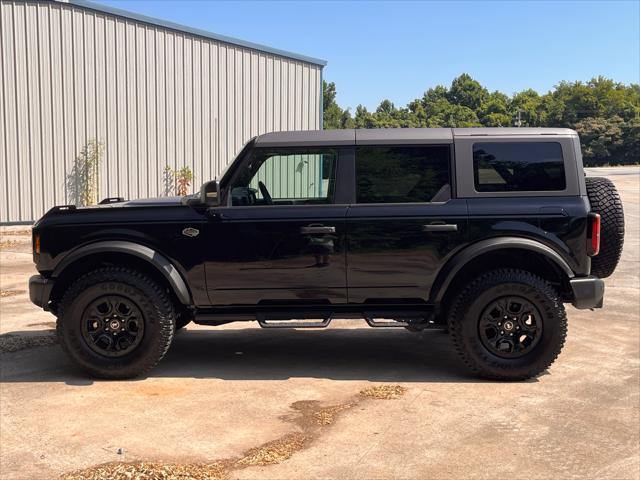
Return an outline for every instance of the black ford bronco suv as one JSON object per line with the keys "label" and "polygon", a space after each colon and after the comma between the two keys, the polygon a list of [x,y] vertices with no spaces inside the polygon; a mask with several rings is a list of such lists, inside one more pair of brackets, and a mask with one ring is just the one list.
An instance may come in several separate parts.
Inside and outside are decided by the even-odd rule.
{"label": "black ford bronco suv", "polygon": [[40,275],[30,278],[30,300],[57,316],[57,332],[62,346],[74,361],[93,375],[112,379],[139,376],[156,365],[168,349],[175,331],[191,322],[214,326],[236,321],[257,321],[262,328],[325,328],[332,319],[363,317],[371,327],[403,327],[413,331],[434,328],[447,329],[466,366],[482,377],[505,380],[525,379],[537,375],[552,364],[566,341],[567,320],[563,302],[582,309],[603,307],[604,279],[614,271],[622,251],[624,228],[622,205],[613,184],[604,178],[585,178],[578,135],[572,130],[520,128],[455,129],[451,128],[285,132],[261,135],[248,142],[218,181],[206,182],[195,196],[128,201],[110,197],[95,207],[55,206],[33,228],[34,260]]}

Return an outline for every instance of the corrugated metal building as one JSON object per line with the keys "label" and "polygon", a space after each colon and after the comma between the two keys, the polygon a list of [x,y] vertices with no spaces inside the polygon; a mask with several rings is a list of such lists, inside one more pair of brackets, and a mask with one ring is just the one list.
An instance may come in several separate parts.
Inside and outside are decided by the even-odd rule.
{"label": "corrugated metal building", "polygon": [[80,0],[8,2],[0,1],[0,171],[2,195],[0,199],[0,224],[34,221],[53,205],[77,202],[74,182],[76,159],[89,141],[95,140],[103,144],[104,152],[98,174],[98,197],[119,196],[130,198],[158,196],[166,193],[164,168],[190,167],[194,175],[193,188],[217,176],[248,138],[268,131],[317,129],[322,127],[322,70],[324,61],[173,24]]}

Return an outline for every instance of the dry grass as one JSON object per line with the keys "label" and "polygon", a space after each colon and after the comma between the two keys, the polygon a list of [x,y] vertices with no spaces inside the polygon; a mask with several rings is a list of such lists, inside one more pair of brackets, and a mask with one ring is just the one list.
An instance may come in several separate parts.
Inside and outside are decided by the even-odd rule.
{"label": "dry grass", "polygon": [[365,389],[360,392],[360,396],[367,398],[378,399],[393,399],[397,398],[401,396],[406,392],[407,388],[397,385],[380,385]]}
{"label": "dry grass", "polygon": [[241,458],[228,459],[215,461],[211,463],[191,464],[180,464],[157,462],[110,463],[100,465],[86,469],[68,473],[61,475],[62,480],[208,480],[227,480],[231,471],[256,466],[261,466],[277,464],[289,459],[293,454],[304,447],[306,439],[302,433],[291,433],[255,448],[246,451]]}
{"label": "dry grass", "polygon": [[25,242],[16,241],[12,240],[4,240],[4,239],[0,241],[0,249],[4,249],[11,248],[15,247]]}
{"label": "dry grass", "polygon": [[33,230],[29,229],[21,229],[19,230],[6,230],[1,232],[2,237],[3,236],[31,236]]}
{"label": "dry grass", "polygon": [[258,466],[277,464],[289,459],[295,452],[302,449],[305,444],[306,438],[302,433],[297,432],[286,435],[278,439],[249,450],[244,453],[243,457],[235,462],[235,465],[239,467]]}
{"label": "dry grass", "polygon": [[64,480],[184,480],[188,479],[199,480],[223,480],[229,477],[226,465],[218,462],[209,464],[169,464],[153,462],[137,462],[135,463],[109,463],[87,469],[65,474],[60,478]]}
{"label": "dry grass", "polygon": [[343,411],[351,408],[354,404],[351,403],[347,404],[339,405],[325,408],[313,413],[313,418],[316,424],[323,426],[333,424],[338,414]]}
{"label": "dry grass", "polygon": [[13,296],[18,295],[25,292],[22,290],[0,290],[0,298],[10,297]]}

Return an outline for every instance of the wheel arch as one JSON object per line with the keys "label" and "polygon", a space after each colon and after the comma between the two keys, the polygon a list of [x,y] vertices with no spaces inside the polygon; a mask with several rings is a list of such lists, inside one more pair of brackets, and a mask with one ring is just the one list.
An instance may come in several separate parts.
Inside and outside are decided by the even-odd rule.
{"label": "wheel arch", "polygon": [[191,294],[187,284],[178,270],[168,258],[148,246],[128,241],[100,241],[80,247],[68,254],[53,270],[52,277],[56,279],[56,284],[52,293],[52,298],[60,293],[69,282],[69,275],[76,277],[72,274],[90,270],[94,266],[106,263],[124,264],[138,267],[165,284],[172,292],[177,300],[184,305],[192,304]]}
{"label": "wheel arch", "polygon": [[473,274],[478,270],[485,270],[488,262],[496,268],[528,266],[543,277],[551,277],[562,283],[574,277],[573,271],[567,262],[552,248],[540,242],[526,238],[512,237],[500,237],[481,241],[471,245],[459,252],[443,265],[437,275],[430,292],[430,300],[435,303],[442,303],[446,298],[453,287],[469,274]]}

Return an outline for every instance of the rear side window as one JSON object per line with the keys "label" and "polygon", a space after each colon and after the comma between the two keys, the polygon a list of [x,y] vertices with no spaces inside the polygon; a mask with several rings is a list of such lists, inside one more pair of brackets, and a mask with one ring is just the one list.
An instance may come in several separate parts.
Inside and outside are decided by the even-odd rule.
{"label": "rear side window", "polygon": [[357,193],[356,198],[358,203],[412,203],[444,201],[450,199],[449,170],[450,155],[448,146],[417,146],[413,147],[377,146],[363,146],[356,149],[356,173]]}
{"label": "rear side window", "polygon": [[563,155],[560,143],[554,142],[536,142],[488,143],[474,143],[473,148],[474,178],[476,191],[481,192],[540,191],[556,191],[566,189],[566,184]]}

